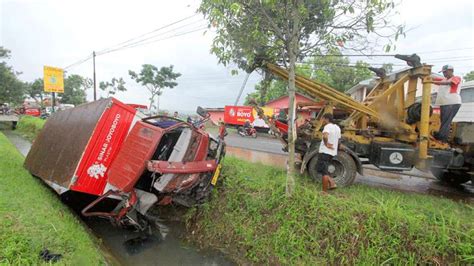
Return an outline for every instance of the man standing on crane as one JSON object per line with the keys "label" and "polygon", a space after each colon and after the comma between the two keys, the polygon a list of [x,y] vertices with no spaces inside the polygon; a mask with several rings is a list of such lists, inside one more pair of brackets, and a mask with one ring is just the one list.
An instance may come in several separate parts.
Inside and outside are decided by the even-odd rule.
{"label": "man standing on crane", "polygon": [[323,125],[324,125],[322,141],[320,144],[317,164],[316,168],[318,173],[322,175],[322,179],[323,191],[326,191],[329,187],[329,189],[333,189],[337,187],[335,181],[329,176],[329,172],[328,167],[331,163],[333,157],[337,155],[339,140],[341,137],[341,131],[338,125],[333,123],[333,115],[329,113],[323,114],[322,121]]}
{"label": "man standing on crane", "polygon": [[460,88],[461,78],[457,76],[454,76],[454,70],[453,66],[449,65],[444,65],[441,71],[445,78],[435,78],[433,83],[440,86],[438,91],[436,100],[435,105],[440,106],[440,117],[441,123],[440,128],[438,132],[434,134],[435,138],[440,141],[447,142],[448,137],[451,123],[453,119],[457,113],[462,103],[459,88]]}

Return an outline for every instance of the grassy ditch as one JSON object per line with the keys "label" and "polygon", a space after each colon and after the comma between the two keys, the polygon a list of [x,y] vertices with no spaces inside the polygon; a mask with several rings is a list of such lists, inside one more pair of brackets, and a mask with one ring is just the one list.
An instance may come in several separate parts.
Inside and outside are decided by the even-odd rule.
{"label": "grassy ditch", "polygon": [[191,239],[203,246],[221,249],[238,262],[257,264],[386,264],[439,264],[452,263],[469,264],[474,262],[474,206],[425,195],[408,194],[358,185],[334,191],[329,195],[321,195],[321,186],[305,177],[299,178],[295,192],[290,199],[285,196],[285,172],[275,168],[246,162],[227,156],[222,172],[224,179],[222,187],[214,193],[212,200],[200,208],[192,209],[187,215],[187,227],[192,234]]}
{"label": "grassy ditch", "polygon": [[21,117],[19,122],[18,123],[17,127],[17,131],[30,141],[33,141],[34,139],[41,130],[45,124],[46,120],[36,117],[30,116],[26,116],[26,115]]}
{"label": "grassy ditch", "polygon": [[2,133],[0,133],[0,264],[17,265],[36,265],[45,262],[40,259],[39,254],[42,249],[46,248],[55,253],[60,253],[63,257],[58,263],[68,265],[99,265],[106,263],[99,251],[97,243],[86,231],[81,222],[59,201],[58,197],[38,180],[32,177],[23,167],[24,159]]}

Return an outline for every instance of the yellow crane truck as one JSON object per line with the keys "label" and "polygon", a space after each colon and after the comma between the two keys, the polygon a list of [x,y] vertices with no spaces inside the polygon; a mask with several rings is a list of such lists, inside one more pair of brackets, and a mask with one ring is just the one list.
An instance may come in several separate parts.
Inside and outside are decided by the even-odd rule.
{"label": "yellow crane truck", "polygon": [[[440,114],[433,113],[431,105],[432,65],[422,64],[417,54],[412,55],[395,55],[396,58],[406,61],[410,67],[388,77],[383,69],[370,68],[377,74],[378,83],[362,102],[357,101],[346,94],[319,82],[297,75],[295,81],[298,88],[313,98],[324,101],[325,105],[317,115],[309,130],[298,130],[295,149],[302,157],[301,172],[307,170],[312,177],[317,178],[316,169],[318,149],[321,139],[322,116],[333,111],[334,107],[344,109],[350,113],[346,119],[338,123],[342,130],[341,147],[328,169],[339,186],[347,186],[353,183],[357,172],[362,173],[362,164],[372,164],[384,171],[407,171],[415,168],[425,171],[431,171],[436,178],[451,184],[461,184],[471,180],[474,184],[474,122],[459,122],[453,123],[448,143],[439,142],[432,136],[440,127]],[[262,62],[261,66],[267,71],[280,78],[288,80],[289,74],[287,70],[271,63]],[[260,114],[280,137],[283,144],[287,145],[286,134],[277,127],[277,121],[264,116],[262,111],[257,108]],[[422,83],[421,102],[416,101],[417,83]]]}

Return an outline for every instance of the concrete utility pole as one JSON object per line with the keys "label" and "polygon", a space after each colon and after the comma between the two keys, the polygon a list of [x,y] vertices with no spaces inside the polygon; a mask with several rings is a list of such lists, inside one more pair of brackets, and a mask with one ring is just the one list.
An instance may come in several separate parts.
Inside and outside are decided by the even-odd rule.
{"label": "concrete utility pole", "polygon": [[251,73],[247,73],[243,83],[241,87],[240,91],[234,105],[237,105],[239,101],[243,91],[245,87],[249,77]]}
{"label": "concrete utility pole", "polygon": [[94,96],[94,100],[95,102],[97,97],[96,92],[96,78],[95,63],[95,59],[96,55],[94,50],[93,52],[93,87],[94,91],[93,96]]}

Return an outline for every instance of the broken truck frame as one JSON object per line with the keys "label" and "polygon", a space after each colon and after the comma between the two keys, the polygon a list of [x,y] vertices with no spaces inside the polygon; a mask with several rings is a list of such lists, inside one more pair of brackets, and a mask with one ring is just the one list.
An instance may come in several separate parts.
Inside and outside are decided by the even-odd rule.
{"label": "broken truck frame", "polygon": [[[25,167],[35,176],[39,177],[60,195],[91,195],[93,199],[88,202],[80,202],[86,205],[80,212],[85,216],[97,216],[110,218],[116,224],[131,225],[143,230],[146,226],[147,211],[155,204],[164,205],[172,203],[188,206],[199,204],[206,200],[217,181],[220,171],[220,165],[225,153],[224,131],[222,126],[216,139],[200,128],[198,124],[191,124],[181,120],[166,116],[144,117],[134,109],[113,98],[100,100],[56,113],[49,118],[34,142],[25,160]],[[113,208],[105,210],[98,210],[97,205],[107,199],[112,199],[115,203]],[[198,114],[202,116],[201,124],[210,118],[203,108],[198,108]]]}

